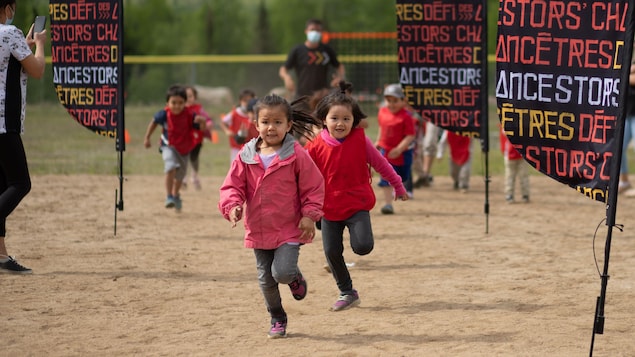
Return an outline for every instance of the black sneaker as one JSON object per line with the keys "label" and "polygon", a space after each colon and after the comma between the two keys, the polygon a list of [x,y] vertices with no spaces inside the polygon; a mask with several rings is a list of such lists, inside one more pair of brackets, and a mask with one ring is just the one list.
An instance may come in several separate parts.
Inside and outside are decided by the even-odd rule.
{"label": "black sneaker", "polygon": [[381,213],[384,214],[394,214],[394,210],[392,205],[388,204],[387,204],[381,208]]}
{"label": "black sneaker", "polygon": [[31,274],[32,270],[19,264],[13,257],[9,256],[8,258],[9,260],[5,262],[0,262],[0,272],[6,273],[21,274]]}
{"label": "black sneaker", "polygon": [[414,188],[429,187],[431,182],[432,182],[432,176],[424,176],[419,178],[413,183]]}

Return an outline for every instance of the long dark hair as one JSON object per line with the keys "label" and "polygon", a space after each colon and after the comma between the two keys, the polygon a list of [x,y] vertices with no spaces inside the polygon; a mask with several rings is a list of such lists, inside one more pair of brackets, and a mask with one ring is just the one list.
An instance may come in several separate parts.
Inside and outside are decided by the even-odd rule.
{"label": "long dark hair", "polygon": [[361,121],[363,119],[367,117],[367,115],[363,113],[356,100],[351,95],[353,86],[350,82],[340,81],[338,88],[333,90],[318,103],[314,113],[315,117],[321,121],[324,127],[324,121],[332,106],[339,105],[347,106],[351,109],[353,116],[353,127],[357,127]]}
{"label": "long dark hair", "polygon": [[275,94],[269,94],[258,100],[254,107],[255,120],[257,123],[259,111],[263,108],[267,108],[278,107],[282,108],[286,115],[287,119],[293,123],[289,133],[297,138],[302,136],[310,140],[313,138],[313,126],[322,126],[321,122],[312,115],[309,110],[308,97],[301,97],[290,103],[282,97]]}

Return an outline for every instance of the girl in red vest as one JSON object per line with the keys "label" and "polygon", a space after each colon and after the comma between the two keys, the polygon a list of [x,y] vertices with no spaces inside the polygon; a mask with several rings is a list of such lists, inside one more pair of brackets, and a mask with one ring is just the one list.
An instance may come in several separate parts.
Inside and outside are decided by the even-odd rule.
{"label": "girl in red vest", "polygon": [[369,211],[374,207],[376,200],[371,183],[372,178],[369,166],[376,170],[382,177],[386,178],[395,189],[395,199],[407,200],[408,196],[399,176],[366,136],[363,129],[358,127],[362,119],[366,117],[352,97],[346,94],[352,84],[341,81],[339,89],[332,92],[319,102],[315,111],[316,118],[324,122],[324,128],[313,140],[306,145],[307,150],[323,175],[325,182],[324,215],[321,221],[322,239],[327,262],[339,289],[339,297],[330,310],[338,311],[360,304],[358,292],[353,288],[352,281],[343,256],[343,232],[346,227],[350,233],[350,242],[353,252],[359,255],[367,255],[373,250],[374,242]]}

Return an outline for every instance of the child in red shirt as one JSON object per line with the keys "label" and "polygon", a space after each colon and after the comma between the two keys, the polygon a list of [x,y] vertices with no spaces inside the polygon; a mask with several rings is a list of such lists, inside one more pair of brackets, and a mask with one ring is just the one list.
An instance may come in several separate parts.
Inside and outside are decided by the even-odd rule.
{"label": "child in red shirt", "polygon": [[[191,175],[191,180],[194,186],[199,191],[201,188],[200,180],[198,176],[199,166],[199,158],[204,139],[207,138],[211,140],[215,133],[214,122],[210,115],[206,112],[198,101],[198,94],[196,89],[192,86],[186,87],[187,95],[187,99],[186,106],[193,112],[204,117],[205,119],[205,126],[201,126],[201,130],[193,130],[193,140],[195,145],[193,149],[190,153],[190,161],[192,170]],[[187,180],[185,178],[182,185],[185,189]]]}
{"label": "child in red shirt", "polygon": [[352,281],[343,256],[343,229],[348,228],[350,235],[350,243],[354,253],[361,255],[369,254],[374,246],[374,242],[369,211],[374,207],[376,199],[371,184],[371,175],[369,166],[376,170],[389,181],[396,191],[395,199],[408,200],[408,196],[399,176],[395,172],[385,158],[379,153],[365,134],[364,129],[358,127],[365,115],[351,96],[347,94],[351,85],[342,81],[339,89],[332,92],[319,102],[315,111],[316,118],[324,122],[324,129],[312,140],[304,146],[324,177],[325,182],[324,213],[321,224],[323,246],[328,265],[336,281],[340,294],[331,310],[338,311],[347,309],[360,303],[358,292],[353,287]]}
{"label": "child in red shirt", "polygon": [[174,85],[169,88],[166,95],[166,107],[155,114],[153,119],[148,126],[145,136],[144,145],[147,149],[151,147],[150,137],[158,125],[162,127],[160,151],[164,161],[164,171],[166,175],[165,181],[167,196],[165,203],[165,208],[174,208],[179,212],[183,206],[180,196],[180,190],[187,171],[189,155],[195,145],[193,138],[193,131],[198,129],[205,124],[205,118],[194,113],[186,107],[187,96],[185,87],[178,85]]}
{"label": "child in red shirt", "polygon": [[527,164],[520,153],[515,149],[505,134],[501,126],[500,134],[499,132],[500,138],[501,151],[503,152],[505,168],[505,186],[504,190],[505,194],[505,198],[508,203],[513,203],[516,177],[518,176],[523,203],[529,203],[529,176]]}
{"label": "child in red shirt", "polygon": [[239,106],[233,108],[231,112],[221,119],[220,125],[223,130],[229,139],[230,149],[230,163],[233,162],[236,156],[245,143],[254,138],[258,137],[258,132],[248,112],[248,105],[251,100],[255,98],[255,92],[246,88],[239,94]]}
{"label": "child in red shirt", "polygon": [[454,190],[460,190],[463,194],[468,192],[471,173],[471,137],[467,136],[463,136],[447,130],[446,138],[450,153],[450,174],[454,182]]}
{"label": "child in red shirt", "polygon": [[[415,121],[410,113],[406,108],[407,104],[403,91],[400,84],[389,84],[384,91],[384,97],[387,105],[380,108],[378,115],[378,121],[379,125],[376,146],[381,152],[401,178],[402,182],[407,182],[410,176],[413,159],[413,151],[410,145],[415,138],[416,132],[415,125]],[[394,210],[392,205],[393,195],[393,191],[388,182],[383,177],[378,184],[383,190],[385,203],[381,210],[382,214],[393,214]]]}

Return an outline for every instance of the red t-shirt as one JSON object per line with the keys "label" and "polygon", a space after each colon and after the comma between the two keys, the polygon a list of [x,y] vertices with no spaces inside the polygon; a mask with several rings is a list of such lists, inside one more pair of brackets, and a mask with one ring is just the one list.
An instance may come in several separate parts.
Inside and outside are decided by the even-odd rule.
{"label": "red t-shirt", "polygon": [[416,134],[415,125],[414,126],[415,120],[409,112],[403,108],[396,113],[392,113],[387,107],[383,107],[379,110],[378,117],[378,123],[381,131],[381,135],[377,144],[384,150],[384,155],[391,164],[397,166],[401,166],[405,164],[403,154],[396,158],[392,159],[387,156],[390,151],[399,145],[403,138],[407,136]]}
{"label": "red t-shirt", "polygon": [[500,132],[499,130],[499,135],[501,150],[503,153],[504,157],[506,157],[510,160],[515,160],[522,159],[522,155],[515,149],[510,141],[501,128]]}
{"label": "red t-shirt", "polygon": [[458,165],[462,165],[466,163],[470,158],[470,150],[471,138],[468,136],[462,136],[448,130],[447,135],[447,142],[450,149],[451,159],[454,163]]}

